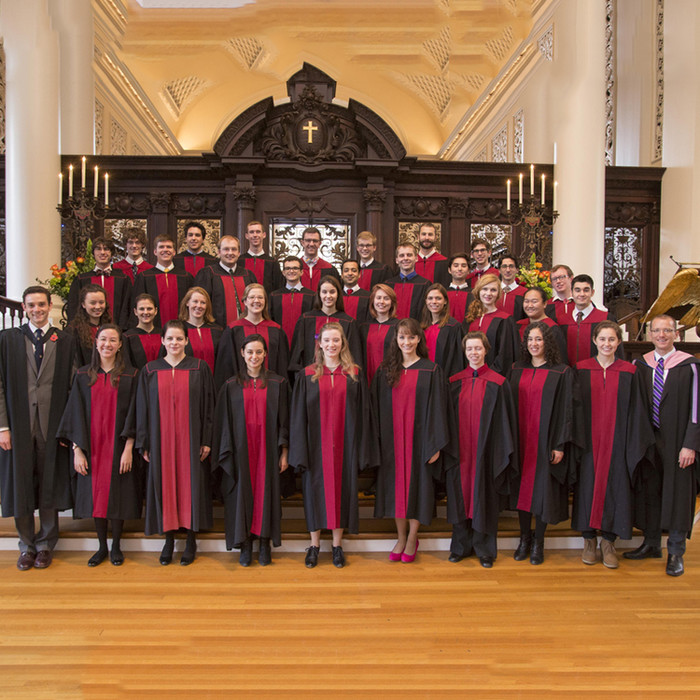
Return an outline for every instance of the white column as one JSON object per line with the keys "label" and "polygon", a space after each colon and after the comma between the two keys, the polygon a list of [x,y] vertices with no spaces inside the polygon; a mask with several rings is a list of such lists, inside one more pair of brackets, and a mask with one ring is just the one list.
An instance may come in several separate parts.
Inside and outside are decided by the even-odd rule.
{"label": "white column", "polygon": [[587,273],[594,278],[596,290],[595,302],[601,306],[603,287],[605,175],[604,155],[605,105],[605,17],[604,0],[567,0],[560,4],[555,14],[554,31],[555,41],[554,78],[550,93],[551,108],[556,117],[553,122],[556,148],[555,177],[559,184],[557,205],[560,215],[554,229],[553,260],[554,264],[568,264],[576,274]]}
{"label": "white column", "polygon": [[94,44],[93,14],[90,0],[51,0],[50,9],[53,25],[59,34],[60,66],[60,142],[59,151],[64,154],[89,155],[94,153],[94,75],[93,66]]}
{"label": "white column", "polygon": [[6,58],[6,246],[7,294],[10,298],[19,299],[24,288],[35,283],[35,278],[48,279],[50,266],[60,260],[60,218],[56,209],[60,164],[58,146],[58,116],[59,54],[57,37],[51,26],[48,9],[48,0],[22,0],[18,2],[1,2],[0,7],[0,29],[3,35]]}

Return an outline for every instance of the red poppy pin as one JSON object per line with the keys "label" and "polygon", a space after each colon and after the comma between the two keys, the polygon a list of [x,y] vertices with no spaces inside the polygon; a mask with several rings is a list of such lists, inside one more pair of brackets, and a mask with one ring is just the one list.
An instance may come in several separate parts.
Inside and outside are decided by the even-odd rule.
{"label": "red poppy pin", "polygon": [[58,337],[56,333],[55,332],[51,335],[50,340],[52,342],[56,342],[58,339]]}

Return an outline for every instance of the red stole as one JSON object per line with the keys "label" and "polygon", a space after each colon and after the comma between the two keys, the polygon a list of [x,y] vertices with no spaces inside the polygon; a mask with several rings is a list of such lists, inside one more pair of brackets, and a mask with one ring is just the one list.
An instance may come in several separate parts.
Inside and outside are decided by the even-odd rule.
{"label": "red stole", "polygon": [[161,321],[163,327],[167,322],[178,318],[179,310],[179,300],[177,276],[173,270],[170,272],[161,272],[155,275],[158,293],[158,304]]}
{"label": "red stole", "polygon": [[206,362],[209,366],[212,372],[214,372],[215,356],[213,341],[212,337],[211,328],[188,328],[188,337],[192,350],[193,356]]}
{"label": "red stole", "polygon": [[[459,398],[459,413],[460,435],[459,445],[460,457],[460,476],[466,519],[472,519],[474,508],[474,483],[476,471],[476,462],[481,414],[487,381],[480,378],[465,378],[461,383]],[[486,364],[481,369],[486,370]],[[469,372],[474,372],[470,367]]]}
{"label": "red stole", "polygon": [[384,324],[378,323],[371,323],[368,328],[366,353],[367,357],[367,375],[368,383],[371,384],[373,378],[384,357],[384,350],[385,340],[390,327],[388,323]]}
{"label": "red stole", "polygon": [[238,308],[240,308],[242,314],[244,312],[243,301],[243,294],[246,286],[244,278],[241,276],[219,275],[223,287],[225,300],[226,324],[229,326],[239,318]]}
{"label": "red stole", "polygon": [[90,470],[92,486],[93,517],[107,518],[113,463],[115,437],[115,426],[118,391],[118,386],[112,387],[109,374],[100,373],[91,388],[90,409]]}
{"label": "red stole", "polygon": [[466,315],[467,305],[467,301],[469,294],[469,289],[467,288],[462,290],[448,289],[448,296],[450,308],[450,315],[461,323],[463,322]]}
{"label": "red stole", "polygon": [[424,328],[424,333],[428,350],[429,359],[433,362],[435,361],[437,341],[441,330],[438,324],[432,324],[425,329]]}
{"label": "red stole", "polygon": [[109,275],[103,275],[95,273],[91,278],[91,283],[102,287],[105,291],[106,298],[109,305],[110,313],[114,316],[114,294],[115,282],[113,276]]}
{"label": "red stole", "polygon": [[256,388],[256,380],[252,380],[243,387],[244,408],[248,454],[248,462],[253,500],[253,510],[251,522],[251,533],[257,535],[261,534],[264,505],[266,474],[266,421],[267,387],[261,388]]}
{"label": "red stole", "polygon": [[416,388],[419,375],[419,371],[403,369],[400,380],[392,389],[392,413],[394,433],[395,477],[395,518],[406,518],[408,498],[411,479],[413,455],[413,438],[415,418]]}

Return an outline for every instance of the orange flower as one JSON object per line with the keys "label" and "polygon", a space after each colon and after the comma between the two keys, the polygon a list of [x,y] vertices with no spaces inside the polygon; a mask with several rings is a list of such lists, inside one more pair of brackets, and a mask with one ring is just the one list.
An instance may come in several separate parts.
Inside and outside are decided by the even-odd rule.
{"label": "orange flower", "polygon": [[50,269],[53,271],[57,271],[59,269],[57,264],[53,264]]}
{"label": "orange flower", "polygon": [[66,272],[66,268],[64,267],[59,270],[60,275],[61,274],[65,274]]}
{"label": "orange flower", "polygon": [[84,263],[84,258],[82,257],[77,257],[76,260],[77,263],[80,264]]}
{"label": "orange flower", "polygon": [[542,263],[540,262],[536,262],[535,264],[535,268],[537,269],[541,269],[542,267]]}

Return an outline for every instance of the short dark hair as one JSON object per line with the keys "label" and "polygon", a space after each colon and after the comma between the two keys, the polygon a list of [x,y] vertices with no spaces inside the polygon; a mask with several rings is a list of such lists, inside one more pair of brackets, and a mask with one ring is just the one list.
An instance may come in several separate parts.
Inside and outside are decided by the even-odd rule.
{"label": "short dark hair", "polygon": [[306,234],[318,234],[319,238],[322,238],[321,233],[319,229],[315,227],[307,227],[302,233],[301,238],[303,241],[306,236]]}
{"label": "short dark hair", "polygon": [[592,290],[595,287],[593,279],[590,275],[586,274],[580,274],[575,276],[572,280],[571,285],[573,289],[574,284],[580,283],[589,284]]}
{"label": "short dark hair", "polygon": [[28,287],[23,291],[22,298],[23,303],[27,302],[26,301],[26,297],[31,294],[41,294],[45,295],[49,304],[51,303],[51,295],[50,291],[46,288],[42,286],[38,285],[33,285]]}
{"label": "short dark hair", "polygon": [[130,240],[138,240],[144,248],[147,244],[145,233],[141,229],[132,226],[125,229],[123,236],[124,244]]}
{"label": "short dark hair", "polygon": [[137,296],[134,301],[134,310],[138,306],[139,301],[150,301],[157,310],[158,306],[156,299],[151,295],[146,293],[142,293]]}
{"label": "short dark hair", "polygon": [[291,262],[295,262],[299,263],[299,267],[303,269],[303,265],[302,261],[299,257],[291,255],[292,256],[287,256],[282,262],[282,268],[283,270],[285,264]]}
{"label": "short dark hair", "polygon": [[492,252],[492,247],[488,240],[484,239],[477,238],[472,241],[470,247],[470,251],[472,251],[479,245],[484,245],[490,254],[491,250]]}
{"label": "short dark hair", "polygon": [[519,262],[517,258],[512,254],[508,252],[507,252],[502,255],[500,259],[499,266],[503,263],[504,260],[509,259],[513,261],[515,265],[516,268],[519,268]]}
{"label": "short dark hair", "polygon": [[463,258],[468,264],[469,262],[469,257],[467,253],[465,252],[458,252],[454,254],[448,259],[448,269],[452,265],[455,260],[459,258]]}
{"label": "short dark hair", "polygon": [[94,239],[92,243],[93,250],[98,247],[103,247],[109,249],[112,254],[114,253],[115,249],[114,242],[110,239],[106,237],[102,236]]}
{"label": "short dark hair", "polygon": [[358,270],[360,269],[360,264],[358,260],[351,258],[347,258],[342,261],[341,266],[341,272],[346,264],[349,263],[357,264]]}
{"label": "short dark hair", "polygon": [[206,238],[206,229],[203,224],[194,221],[190,221],[185,224],[183,229],[186,236],[188,230],[192,228],[198,229],[201,233],[203,238]]}
{"label": "short dark hair", "polygon": [[177,319],[172,319],[165,323],[161,330],[161,338],[165,338],[167,331],[171,328],[175,328],[181,330],[184,334],[187,339],[188,335],[187,327],[184,321]]}

